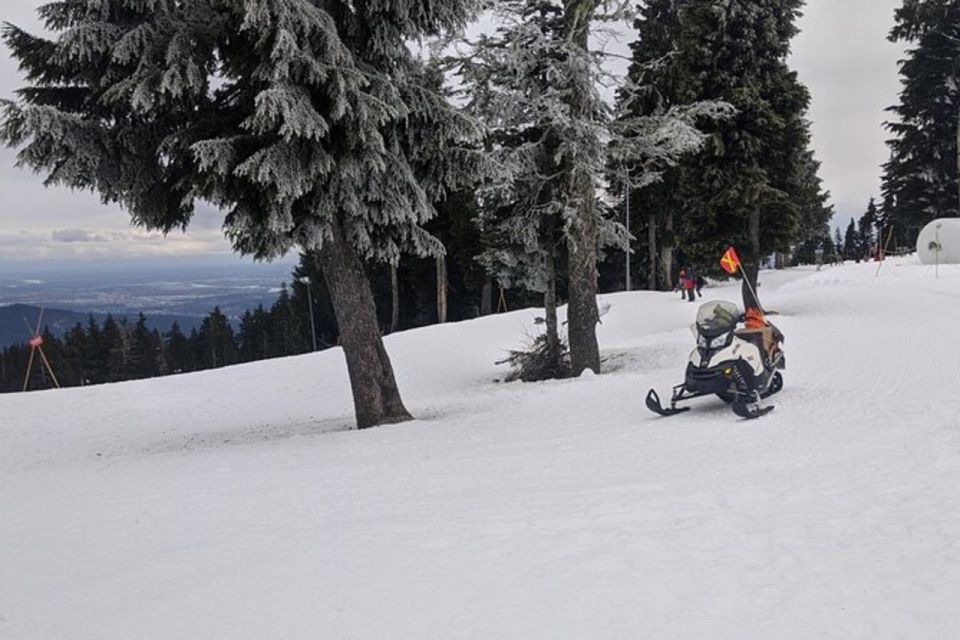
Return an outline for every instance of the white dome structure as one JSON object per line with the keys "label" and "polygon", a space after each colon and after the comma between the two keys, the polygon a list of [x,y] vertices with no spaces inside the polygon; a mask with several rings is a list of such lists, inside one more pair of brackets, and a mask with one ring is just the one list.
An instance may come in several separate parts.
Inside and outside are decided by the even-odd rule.
{"label": "white dome structure", "polygon": [[929,223],[920,233],[917,240],[917,252],[922,263],[926,265],[945,264],[960,264],[960,218],[941,218]]}

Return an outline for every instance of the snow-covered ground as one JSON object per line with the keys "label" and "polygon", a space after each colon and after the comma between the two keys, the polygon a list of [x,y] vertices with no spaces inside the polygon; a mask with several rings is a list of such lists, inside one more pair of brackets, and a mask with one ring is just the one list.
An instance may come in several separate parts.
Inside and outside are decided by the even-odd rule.
{"label": "snow-covered ground", "polygon": [[[720,400],[701,400],[694,411],[667,420],[648,415],[642,398],[651,385],[665,393],[682,378],[696,307],[673,294],[635,293],[603,296],[612,307],[599,332],[608,374],[542,384],[498,383],[504,371],[493,363],[534,331],[530,311],[392,335],[387,341],[405,400],[418,422],[354,432],[344,363],[337,351],[169,378],[84,389],[0,396],[0,639],[516,638],[959,638],[960,623],[960,267],[925,268],[909,259],[885,265],[877,279],[874,264],[763,273],[761,295],[785,334],[788,367],[776,411],[760,421],[739,421]],[[704,299],[738,299],[733,285],[706,289]]]}

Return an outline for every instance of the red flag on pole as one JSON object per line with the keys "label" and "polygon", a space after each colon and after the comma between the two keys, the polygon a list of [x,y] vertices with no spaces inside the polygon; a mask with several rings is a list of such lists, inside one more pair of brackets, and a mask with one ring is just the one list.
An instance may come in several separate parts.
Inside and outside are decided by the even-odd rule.
{"label": "red flag on pole", "polygon": [[729,274],[735,274],[741,267],[741,263],[737,253],[732,246],[727,249],[720,261],[721,267]]}
{"label": "red flag on pole", "polygon": [[33,349],[39,348],[43,343],[44,341],[42,336],[38,335],[33,338],[29,341],[29,346]]}

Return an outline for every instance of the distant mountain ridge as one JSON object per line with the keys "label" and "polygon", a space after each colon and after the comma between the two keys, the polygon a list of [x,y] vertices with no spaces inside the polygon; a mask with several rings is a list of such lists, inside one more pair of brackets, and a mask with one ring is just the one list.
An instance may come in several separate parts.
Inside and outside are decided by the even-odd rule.
{"label": "distant mountain ridge", "polygon": [[[34,328],[42,308],[33,305],[19,304],[0,306],[0,348],[27,342],[31,336],[24,319]],[[60,337],[78,322],[86,326],[91,314],[98,324],[102,325],[108,313],[94,313],[45,308],[43,318],[43,326],[48,327],[55,336]],[[189,333],[191,329],[199,327],[202,321],[202,317],[170,314],[146,314],[147,326],[151,329],[157,329],[162,332],[167,332],[174,322],[178,323],[182,331]],[[123,312],[111,314],[117,319],[125,317],[132,323],[136,321],[137,315]]]}

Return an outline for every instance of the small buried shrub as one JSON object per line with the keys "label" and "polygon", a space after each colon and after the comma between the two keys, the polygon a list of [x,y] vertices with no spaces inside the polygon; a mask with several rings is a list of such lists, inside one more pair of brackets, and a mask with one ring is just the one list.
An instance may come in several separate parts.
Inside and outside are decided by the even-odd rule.
{"label": "small buried shrub", "polygon": [[495,364],[509,364],[513,370],[505,379],[506,382],[517,381],[531,382],[554,379],[570,378],[571,370],[569,351],[567,346],[562,339],[557,348],[550,349],[546,335],[542,334],[535,338],[532,344],[525,350],[510,350],[508,357]]}

